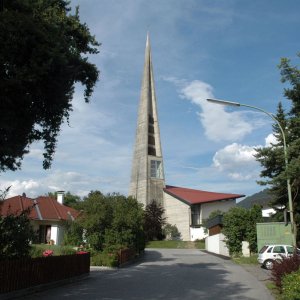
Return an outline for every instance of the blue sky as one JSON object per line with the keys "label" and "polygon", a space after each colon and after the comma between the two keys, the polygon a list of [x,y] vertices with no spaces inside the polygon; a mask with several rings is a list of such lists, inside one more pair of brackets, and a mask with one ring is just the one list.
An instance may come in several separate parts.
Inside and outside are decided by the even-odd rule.
{"label": "blue sky", "polygon": [[128,190],[145,49],[146,35],[149,30],[151,44],[165,172],[166,184],[211,191],[235,193],[250,195],[264,189],[255,182],[259,179],[260,167],[253,157],[254,147],[263,146],[272,140],[271,129],[272,121],[266,115],[246,109],[227,108],[207,103],[204,99],[212,97],[236,101],[260,107],[274,113],[280,100],[288,110],[289,104],[283,97],[283,86],[277,66],[281,57],[288,57],[297,65],[296,53],[300,51],[299,39],[300,19],[300,1],[255,0],[249,1],[227,0],[163,0],[75,0],[71,2],[72,7],[80,5],[80,19],[86,23],[101,45],[99,54],[89,58],[102,72],[90,104],[85,104],[81,86],[77,86],[69,125],[63,124],[51,170],[42,170],[42,145],[31,144],[30,153],[25,157],[21,171],[1,173],[0,188],[11,185],[10,195],[25,194],[32,197],[59,190],[64,190],[82,196],[93,190],[99,190],[105,193],[116,192],[127,194]]}

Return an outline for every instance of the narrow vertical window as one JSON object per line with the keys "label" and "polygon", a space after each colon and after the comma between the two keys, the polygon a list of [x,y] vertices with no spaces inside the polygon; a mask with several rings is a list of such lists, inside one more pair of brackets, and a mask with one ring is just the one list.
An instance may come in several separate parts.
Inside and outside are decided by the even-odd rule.
{"label": "narrow vertical window", "polygon": [[152,178],[156,178],[161,179],[163,178],[162,166],[162,162],[160,161],[155,160],[151,160],[150,171],[150,175]]}

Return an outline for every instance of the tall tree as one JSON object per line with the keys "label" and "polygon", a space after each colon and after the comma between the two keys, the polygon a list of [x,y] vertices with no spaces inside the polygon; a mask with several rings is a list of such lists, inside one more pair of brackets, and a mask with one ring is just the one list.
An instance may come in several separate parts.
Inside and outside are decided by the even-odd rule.
{"label": "tall tree", "polygon": [[99,44],[91,34],[87,25],[80,22],[78,7],[73,15],[68,1],[62,0],[2,0],[2,6],[0,12],[0,86],[1,95],[0,108],[1,115],[0,122],[0,171],[15,170],[21,167],[21,162],[25,154],[29,152],[29,146],[33,141],[44,141],[44,158],[43,165],[45,169],[49,168],[54,154],[59,131],[64,120],[68,120],[72,107],[72,101],[75,83],[79,82],[85,87],[84,94],[85,102],[89,101],[99,74],[96,66],[88,61],[88,55],[98,53]]}
{"label": "tall tree", "polygon": [[257,252],[257,242],[256,227],[256,223],[262,221],[261,208],[259,205],[255,205],[250,209],[246,209],[242,207],[237,206],[232,208],[224,214],[223,219],[223,229],[222,231],[226,237],[226,244],[228,248],[231,255],[239,255],[242,250],[242,241],[249,241],[249,248],[251,252]]}
{"label": "tall tree", "polygon": [[166,223],[166,220],[164,216],[164,208],[159,204],[155,201],[153,200],[152,202],[147,205],[145,209],[145,213],[144,228],[147,241],[156,240],[161,240],[163,237],[163,227]]}
{"label": "tall tree", "polygon": [[291,183],[293,203],[294,218],[297,226],[298,227],[300,223],[300,195],[299,191],[300,187],[300,128],[300,71],[297,66],[292,66],[290,60],[286,58],[282,58],[279,66],[282,78],[281,81],[287,84],[287,86],[284,90],[284,95],[289,102],[290,106],[289,110],[287,114],[283,111],[281,104],[279,104],[276,118],[280,123],[285,132],[288,148],[288,167],[286,171],[284,162],[282,136],[277,125],[273,125],[273,131],[278,141],[270,147],[257,149],[256,159],[262,164],[263,169],[260,176],[265,179],[259,183],[270,185],[270,191],[272,192],[276,199],[274,204],[278,204],[286,206],[288,209],[287,186],[286,181],[288,177]]}

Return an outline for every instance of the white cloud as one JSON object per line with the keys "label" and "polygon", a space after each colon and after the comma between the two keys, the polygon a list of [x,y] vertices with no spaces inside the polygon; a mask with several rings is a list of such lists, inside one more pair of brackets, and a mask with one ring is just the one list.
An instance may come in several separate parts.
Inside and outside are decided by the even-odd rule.
{"label": "white cloud", "polygon": [[206,101],[207,98],[214,98],[213,87],[207,83],[199,80],[195,80],[189,83],[177,79],[172,77],[164,79],[175,84],[180,90],[181,97],[188,100],[200,107],[198,115],[203,126],[207,138],[213,141],[232,141],[241,139],[252,131],[253,126],[244,120],[241,112],[226,112],[224,107],[211,104]]}
{"label": "white cloud", "polygon": [[29,179],[31,180],[26,180],[22,181],[18,180],[10,181],[1,181],[0,186],[0,190],[4,190],[9,187],[10,187],[7,197],[13,197],[11,196],[21,195],[26,192],[27,196],[36,196],[35,194],[35,190],[37,190],[41,187],[39,182],[35,180]]}
{"label": "white cloud", "polygon": [[248,180],[254,178],[258,176],[258,167],[259,165],[254,156],[255,152],[254,147],[252,146],[241,145],[236,143],[228,145],[222,149],[218,150],[215,154],[213,158],[213,166],[218,170],[226,174],[234,180]]}
{"label": "white cloud", "polygon": [[269,147],[273,145],[271,144],[275,145],[279,142],[278,141],[276,137],[275,137],[273,133],[269,134],[265,139],[265,147]]}

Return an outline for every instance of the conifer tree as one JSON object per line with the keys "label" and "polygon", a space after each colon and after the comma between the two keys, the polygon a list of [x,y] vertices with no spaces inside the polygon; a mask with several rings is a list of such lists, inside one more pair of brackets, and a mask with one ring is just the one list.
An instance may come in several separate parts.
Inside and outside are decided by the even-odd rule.
{"label": "conifer tree", "polygon": [[[270,191],[274,196],[275,200],[273,204],[283,205],[288,208],[287,186],[286,181],[288,177],[291,182],[294,217],[297,228],[300,223],[300,195],[299,191],[300,187],[300,71],[297,66],[292,66],[290,60],[286,58],[282,58],[279,66],[282,78],[281,81],[288,85],[284,90],[284,95],[289,102],[289,110],[287,114],[283,109],[281,103],[279,103],[276,118],[284,130],[286,138],[288,158],[288,165],[287,170],[285,167],[283,145],[283,140],[281,132],[277,124],[273,124],[273,133],[277,140],[277,142],[268,147],[256,149],[257,151],[256,158],[262,166],[261,177],[265,179],[258,183],[270,186]],[[300,52],[297,56],[300,57]]]}

